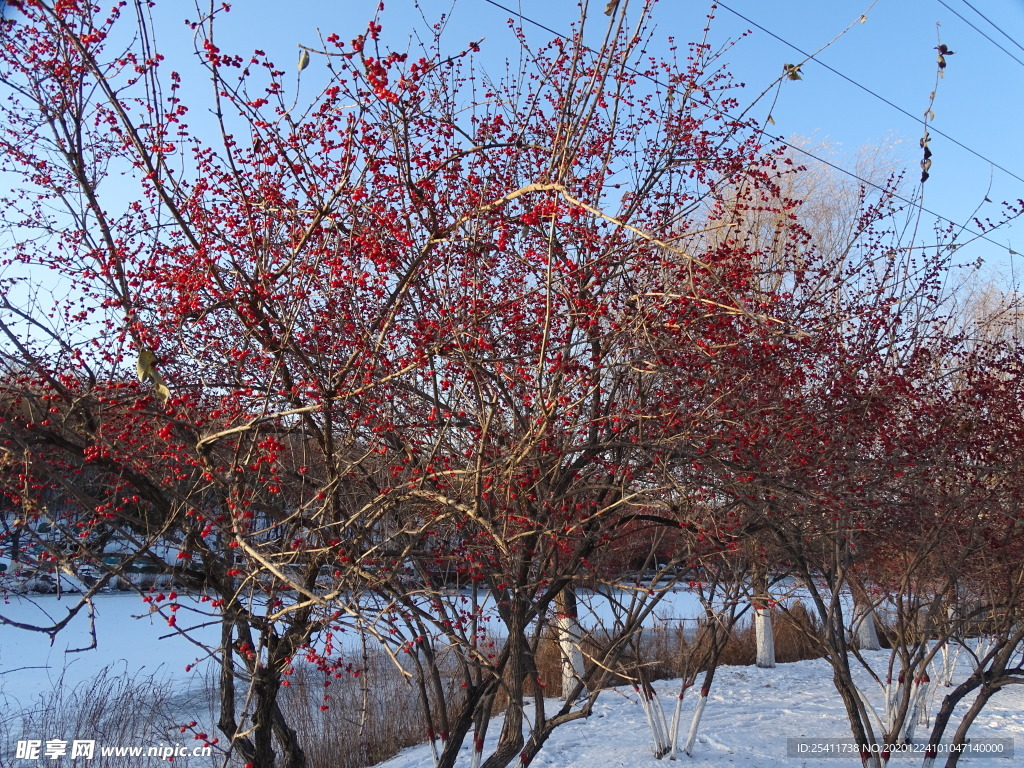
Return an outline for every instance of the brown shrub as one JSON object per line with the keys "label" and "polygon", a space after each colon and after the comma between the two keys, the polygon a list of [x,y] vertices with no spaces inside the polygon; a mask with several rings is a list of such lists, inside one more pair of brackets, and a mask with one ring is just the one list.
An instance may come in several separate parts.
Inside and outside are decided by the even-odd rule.
{"label": "brown shrub", "polygon": [[803,602],[797,601],[786,610],[776,612],[773,616],[773,630],[775,641],[776,659],[780,664],[821,657],[820,641],[822,627]]}

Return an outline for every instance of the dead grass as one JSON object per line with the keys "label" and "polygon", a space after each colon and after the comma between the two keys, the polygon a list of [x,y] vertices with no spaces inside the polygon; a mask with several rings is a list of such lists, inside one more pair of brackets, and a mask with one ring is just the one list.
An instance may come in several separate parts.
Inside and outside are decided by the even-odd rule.
{"label": "dead grass", "polygon": [[313,669],[298,667],[295,675],[289,677],[290,687],[282,692],[282,707],[306,752],[309,768],[361,768],[384,761],[406,747],[423,742],[427,739],[424,713],[416,688],[384,653],[367,655],[358,677],[347,674],[325,686],[324,675]]}
{"label": "dead grass", "polygon": [[[631,683],[641,667],[647,681],[678,678],[694,671],[704,671],[699,662],[707,653],[710,637],[703,629],[703,622],[699,621],[685,629],[682,625],[647,629],[625,669],[626,674],[609,680],[609,686]],[[803,603],[797,602],[787,610],[776,610],[771,614],[777,663],[786,663],[821,657],[816,637],[822,632],[820,626]],[[756,636],[752,620],[744,620],[733,628],[723,649],[718,664],[725,666],[750,666],[756,662]]]}
{"label": "dead grass", "polygon": [[776,658],[779,663],[787,663],[822,657],[819,640],[823,630],[822,625],[814,616],[804,603],[798,601],[785,612],[780,613],[773,620],[773,626],[776,649]]}
{"label": "dead grass", "polygon": [[[182,736],[174,726],[172,711],[177,705],[175,687],[169,682],[146,676],[133,676],[109,666],[94,679],[72,686],[59,680],[52,691],[41,696],[27,707],[3,720],[0,726],[0,737],[4,738],[5,750],[12,758],[17,740],[59,740],[67,743],[69,755],[72,740],[95,740],[94,757],[87,763],[96,768],[134,768],[150,758],[102,755],[100,747],[151,747],[169,745],[197,746],[188,737]],[[67,755],[51,759],[41,754],[40,762],[61,768],[83,764],[82,758],[73,760]],[[215,758],[189,757],[189,764],[196,768],[218,764]]]}

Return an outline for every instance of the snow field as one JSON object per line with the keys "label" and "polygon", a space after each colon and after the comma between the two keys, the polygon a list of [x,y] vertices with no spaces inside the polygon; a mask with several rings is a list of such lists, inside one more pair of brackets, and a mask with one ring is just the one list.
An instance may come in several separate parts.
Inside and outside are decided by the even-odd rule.
{"label": "snow field", "polygon": [[[861,764],[858,758],[789,758],[786,739],[848,739],[850,735],[841,699],[832,686],[830,665],[818,658],[762,670],[755,667],[721,667],[718,671],[704,713],[692,758],[680,753],[675,764],[695,768],[723,768],[727,766],[749,766],[753,768],[839,768]],[[591,717],[558,728],[530,768],[666,768],[673,763],[653,758],[650,732],[636,693],[627,687],[603,691]],[[1016,758],[962,759],[962,766],[1002,768],[1024,764],[1024,692],[1004,689],[991,702],[988,709],[970,733],[972,738],[1014,738],[1018,752]],[[431,760],[427,746],[416,746],[382,764],[382,768],[429,768]],[[653,684],[667,713],[671,713],[679,688],[678,681],[659,681]],[[697,699],[697,691],[691,689],[684,700],[683,716],[684,734]],[[864,673],[858,679],[877,705],[881,704],[881,693]],[[891,766],[918,766],[921,760],[903,756],[892,759]],[[884,664],[888,652],[868,652],[872,664]],[[488,731],[488,744],[495,744],[500,728],[493,723]],[[470,766],[470,754],[467,744],[460,765]],[[965,675],[969,670],[961,658],[958,675]],[[551,709],[560,705],[552,700]]]}
{"label": "snow field", "polygon": [[[90,644],[89,623],[80,616],[50,646],[46,636],[0,625],[0,704],[9,721],[58,685],[71,686],[92,680],[109,666],[113,675],[148,676],[171,683],[182,719],[210,720],[215,702],[196,702],[197,693],[206,690],[207,666],[202,664],[186,673],[203,651],[177,634],[133,594],[109,594],[96,599],[98,648],[77,653],[68,650]],[[857,759],[794,758],[787,755],[787,739],[846,739],[850,736],[843,705],[833,686],[831,668],[819,659],[760,669],[753,667],[723,667],[718,670],[703,717],[692,758],[681,754],[678,761],[698,768],[739,765],[773,768],[780,766],[828,768],[860,764]],[[637,695],[629,687],[603,691],[590,718],[559,727],[532,765],[565,768],[612,768],[616,766],[667,766],[653,757],[651,733]],[[1024,691],[1012,686],[996,694],[972,729],[971,738],[1013,738],[1020,752],[1015,759],[964,758],[960,764],[997,768],[1024,763]],[[12,619],[29,622],[48,616],[61,619],[76,597],[39,596],[32,598],[11,598],[3,610]],[[671,593],[651,617],[651,624],[667,626],[691,620],[699,606],[693,595],[684,589]],[[388,768],[429,768],[431,760],[427,744],[409,748],[384,764]],[[669,719],[680,687],[677,680],[653,683]],[[863,670],[856,670],[859,684],[880,711],[883,693]],[[685,693],[680,739],[684,739],[698,696],[696,686]],[[968,653],[958,655],[954,684],[970,673]],[[214,625],[196,630],[199,637],[215,646],[220,630]],[[880,670],[886,666],[888,651],[866,652],[865,657]],[[185,627],[201,623],[202,617],[183,610],[178,624]],[[13,754],[14,743],[0,745],[0,765],[7,765]],[[940,687],[930,693],[929,711],[934,712],[944,693]],[[890,764],[897,766],[920,765],[920,760],[900,755]],[[496,740],[501,728],[492,723],[487,739]],[[470,766],[469,738],[461,765]],[[581,623],[590,623],[581,603]],[[183,761],[198,768],[202,760]],[[561,705],[551,701],[550,711]],[[919,738],[928,731],[920,727]]]}

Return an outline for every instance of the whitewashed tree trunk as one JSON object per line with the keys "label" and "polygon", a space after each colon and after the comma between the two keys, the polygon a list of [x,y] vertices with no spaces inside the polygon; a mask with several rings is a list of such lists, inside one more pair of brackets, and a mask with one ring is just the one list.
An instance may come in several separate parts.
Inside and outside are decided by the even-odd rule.
{"label": "whitewashed tree trunk", "polygon": [[875,625],[875,616],[873,608],[866,600],[856,600],[854,608],[854,640],[858,648],[862,650],[880,650],[881,648]]}
{"label": "whitewashed tree trunk", "polygon": [[959,655],[961,646],[957,645],[954,652],[950,647],[951,643],[947,640],[943,644],[940,650],[939,662],[932,661],[932,669],[936,684],[943,687],[951,687],[957,660]]}
{"label": "whitewashed tree trunk", "polygon": [[668,756],[670,760],[675,760],[678,747],[678,735],[683,702],[686,690],[693,684],[693,678],[684,678],[681,684],[679,693],[674,708],[672,720],[669,732],[670,736],[670,740]]}
{"label": "whitewashed tree trunk", "polygon": [[482,763],[485,742],[487,730],[490,723],[490,714],[494,699],[495,693],[489,693],[483,699],[481,708],[475,716],[473,742],[473,749],[470,768],[479,768]]}
{"label": "whitewashed tree trunk", "polygon": [[891,679],[887,681],[885,701],[884,722],[884,727],[883,732],[891,734],[897,728],[896,717],[899,703],[902,699],[905,682],[905,673],[900,670],[895,686]]}
{"label": "whitewashed tree trunk", "polygon": [[774,668],[776,663],[774,639],[770,609],[766,606],[762,605],[754,609],[754,616],[756,647],[756,665],[760,668]]}
{"label": "whitewashed tree trunk", "polygon": [[561,658],[561,669],[562,699],[567,699],[577,685],[584,672],[584,661],[580,645],[582,633],[578,620],[578,608],[575,594],[571,588],[567,587],[556,596],[556,632]]}
{"label": "whitewashed tree trunk", "polygon": [[706,704],[709,692],[706,687],[701,690],[699,698],[694,711],[689,732],[683,750],[688,756],[692,757],[700,721]]}
{"label": "whitewashed tree trunk", "polygon": [[[912,732],[914,725],[913,720],[917,717],[916,707],[921,687],[921,680],[915,677],[909,687],[909,692],[908,697],[910,705],[910,709],[904,716],[902,722],[898,723],[898,729],[892,729],[889,731],[896,730],[895,739],[896,743],[903,743],[908,742],[912,737]],[[894,711],[893,715],[894,719],[896,715]]]}
{"label": "whitewashed tree trunk", "polygon": [[435,738],[432,733],[428,739],[431,752],[432,760],[432,766],[436,767],[439,762],[439,754]]}
{"label": "whitewashed tree trunk", "polygon": [[753,575],[753,593],[754,621],[756,652],[756,666],[760,668],[774,668],[776,664],[775,648],[770,606],[770,598],[767,591],[767,574],[763,569],[757,568]]}
{"label": "whitewashed tree trunk", "polygon": [[904,739],[907,744],[913,741],[916,725],[926,725],[928,720],[927,709],[928,694],[931,687],[931,680],[925,671],[915,682],[917,686],[916,694],[912,701],[912,708],[907,719],[905,727]]}
{"label": "whitewashed tree trunk", "polygon": [[652,735],[653,747],[653,753],[656,759],[661,759],[670,752],[670,744],[669,725],[659,698],[652,686],[648,683],[642,681],[633,687],[637,693]]}
{"label": "whitewashed tree trunk", "polygon": [[477,768],[481,765],[484,746],[484,738],[479,734],[474,734],[473,745],[473,751],[471,761],[471,768]]}
{"label": "whitewashed tree trunk", "polygon": [[683,750],[689,757],[693,757],[693,752],[701,719],[708,699],[715,675],[718,659],[717,654],[711,661],[711,667],[705,672],[698,700],[692,717],[690,729]]}

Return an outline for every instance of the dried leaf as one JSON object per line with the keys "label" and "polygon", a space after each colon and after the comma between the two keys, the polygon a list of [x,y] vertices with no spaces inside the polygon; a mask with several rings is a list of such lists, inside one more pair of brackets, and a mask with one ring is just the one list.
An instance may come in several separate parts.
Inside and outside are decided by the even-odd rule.
{"label": "dried leaf", "polygon": [[770,113],[767,117],[767,122],[770,124],[775,125],[776,123],[771,114]]}
{"label": "dried leaf", "polygon": [[299,57],[297,71],[300,72],[307,68],[310,62],[310,57],[308,51],[302,50]]}
{"label": "dried leaf", "polygon": [[155,367],[157,360],[155,353],[151,350],[146,348],[140,350],[137,362],[137,374],[140,381],[144,382],[148,380],[153,380],[154,376],[158,376]]}
{"label": "dried leaf", "polygon": [[154,384],[154,392],[161,403],[165,405],[170,396],[170,390],[163,381],[156,367],[158,359],[152,350],[144,348],[140,350],[136,366],[138,378],[141,382],[150,381]]}

